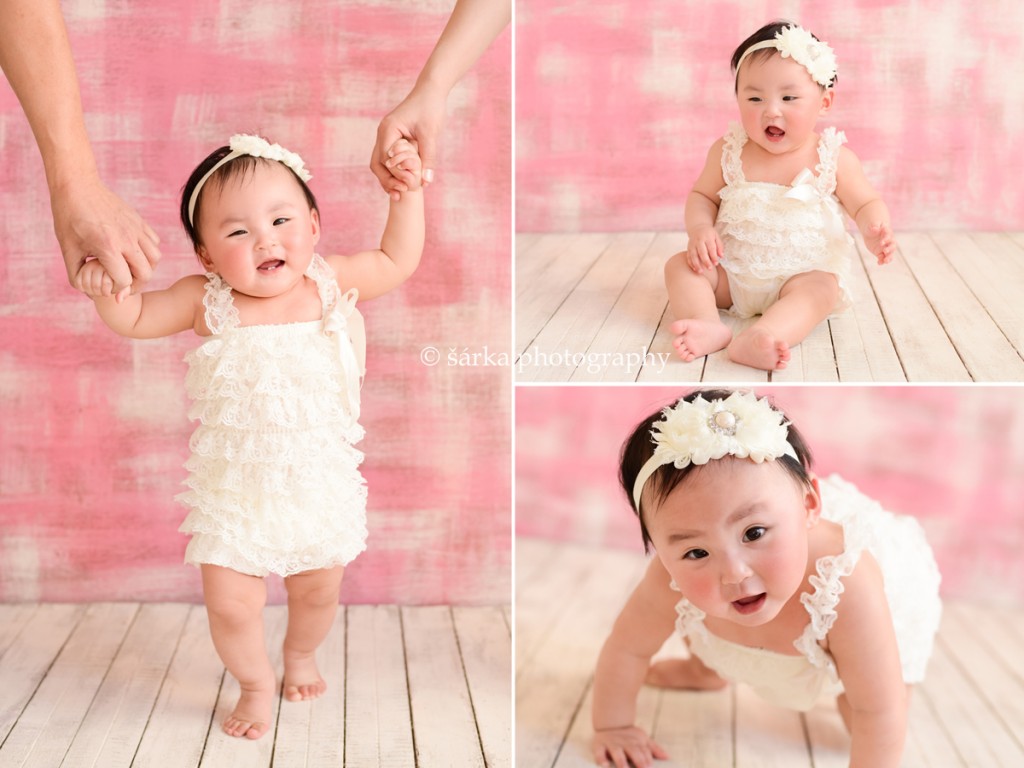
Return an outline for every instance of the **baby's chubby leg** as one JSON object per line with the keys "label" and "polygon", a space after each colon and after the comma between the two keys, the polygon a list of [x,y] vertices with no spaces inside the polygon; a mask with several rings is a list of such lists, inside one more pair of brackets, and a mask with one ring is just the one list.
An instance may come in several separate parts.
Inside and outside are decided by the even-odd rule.
{"label": "baby's chubby leg", "polygon": [[777,301],[769,307],[757,321],[731,341],[728,347],[729,357],[735,362],[765,370],[775,370],[785,368],[790,358],[790,347],[801,342],[814,327],[828,316],[835,307],[839,298],[838,278],[833,273],[813,271],[793,276],[783,285]]}
{"label": "baby's chubby leg", "polygon": [[291,701],[299,701],[318,697],[326,691],[326,684],[319,673],[314,653],[326,637],[331,627],[337,610],[340,587],[344,571],[342,566],[316,570],[296,574],[285,579],[285,584],[288,595],[288,625],[283,649],[284,669],[284,696]]}
{"label": "baby's chubby leg", "polygon": [[721,321],[718,311],[719,307],[727,308],[731,303],[727,279],[721,266],[717,265],[710,269],[695,273],[688,264],[686,251],[672,256],[665,264],[665,279],[670,308],[676,320],[670,326],[676,337],[673,344],[682,359],[687,362],[727,347],[732,337],[731,330]]}
{"label": "baby's chubby leg", "polygon": [[235,708],[222,724],[223,729],[228,735],[256,739],[269,730],[273,699],[276,692],[276,679],[265,648],[262,614],[266,599],[266,587],[262,578],[243,574],[224,567],[205,564],[201,566],[204,594],[212,638],[218,654],[228,670],[239,682],[241,695]]}

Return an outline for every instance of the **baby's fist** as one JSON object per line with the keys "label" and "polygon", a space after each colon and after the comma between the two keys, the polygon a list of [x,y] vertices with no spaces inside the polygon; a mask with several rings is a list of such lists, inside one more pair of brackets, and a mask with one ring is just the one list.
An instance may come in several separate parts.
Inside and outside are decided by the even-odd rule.
{"label": "baby's fist", "polygon": [[869,249],[876,257],[879,265],[887,264],[891,261],[896,248],[891,228],[886,223],[877,223],[870,226],[865,238],[865,242]]}
{"label": "baby's fist", "polygon": [[394,143],[388,150],[388,160],[384,163],[393,176],[405,185],[408,190],[420,189],[422,182],[422,162],[418,152],[416,144],[402,137]]}

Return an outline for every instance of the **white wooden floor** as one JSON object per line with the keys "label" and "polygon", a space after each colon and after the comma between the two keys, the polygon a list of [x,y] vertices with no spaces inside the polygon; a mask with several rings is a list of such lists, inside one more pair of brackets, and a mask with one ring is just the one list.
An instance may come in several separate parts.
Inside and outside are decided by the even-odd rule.
{"label": "white wooden floor", "polygon": [[[181,604],[0,604],[0,765],[5,768],[84,767],[222,768],[380,766],[469,766],[506,767],[511,765],[511,648],[509,612],[506,608],[361,606],[342,607],[318,659],[329,688],[326,696],[308,703],[276,702],[274,729],[258,741],[231,738],[222,733],[219,724],[237,701],[238,684],[226,674],[212,647],[204,607]],[[281,606],[267,608],[266,633],[278,674],[286,614]]]}
{"label": "white wooden floor", "polygon": [[[686,248],[684,233],[629,232],[625,233],[516,234],[516,381],[765,382],[813,381],[882,382],[911,381],[1023,381],[1024,369],[1024,233],[904,232],[897,236],[899,251],[892,263],[880,268],[864,250],[853,266],[854,307],[817,327],[795,350],[786,370],[770,374],[731,363],[723,351],[685,364],[674,355],[662,268],[669,256]],[[736,331],[750,323],[723,316]]]}
{"label": "white wooden floor", "polygon": [[[592,765],[587,747],[590,734],[590,688],[597,655],[617,613],[645,567],[646,559],[640,554],[519,538],[516,543],[516,764],[521,768],[574,768]],[[983,768],[1024,767],[1024,611],[947,601],[940,633],[925,682],[914,688],[904,766],[968,766]],[[756,766],[846,768],[849,740],[835,705],[820,706],[804,715],[768,705],[742,685],[715,692],[661,691],[644,687],[639,702],[639,720],[673,758],[657,765],[716,768]],[[671,640],[664,651],[683,654],[681,642]]]}

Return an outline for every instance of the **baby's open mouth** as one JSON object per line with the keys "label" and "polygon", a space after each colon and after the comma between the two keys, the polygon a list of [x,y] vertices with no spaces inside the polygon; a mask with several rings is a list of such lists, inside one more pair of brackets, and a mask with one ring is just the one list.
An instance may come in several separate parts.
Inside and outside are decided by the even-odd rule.
{"label": "baby's open mouth", "polygon": [[778,139],[782,138],[785,134],[784,130],[778,127],[774,126],[768,126],[765,130],[765,132],[770,139]]}
{"label": "baby's open mouth", "polygon": [[742,614],[747,614],[755,612],[762,607],[766,599],[766,593],[759,593],[759,594],[740,599],[732,602],[732,604],[737,611]]}
{"label": "baby's open mouth", "polygon": [[284,265],[284,260],[270,260],[265,262],[264,262],[258,266],[258,271],[273,271],[280,267]]}

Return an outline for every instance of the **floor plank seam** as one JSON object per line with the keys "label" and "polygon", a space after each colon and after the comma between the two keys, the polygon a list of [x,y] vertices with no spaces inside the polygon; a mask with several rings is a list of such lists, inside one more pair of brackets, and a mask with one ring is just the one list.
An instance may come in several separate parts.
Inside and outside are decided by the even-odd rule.
{"label": "floor plank seam", "polygon": [[480,728],[476,707],[463,654],[461,641],[455,619],[453,608],[449,605],[447,609],[459,658],[460,667],[470,706],[475,731],[483,765],[488,768],[487,757]]}
{"label": "floor plank seam", "polygon": [[404,619],[404,608],[400,608],[398,612],[400,634],[402,645],[403,662],[405,674],[407,704],[408,706],[411,736],[415,768],[419,768],[419,751],[417,747],[417,740],[415,722],[415,718],[412,700],[412,689],[409,671],[408,655],[405,632]]}

